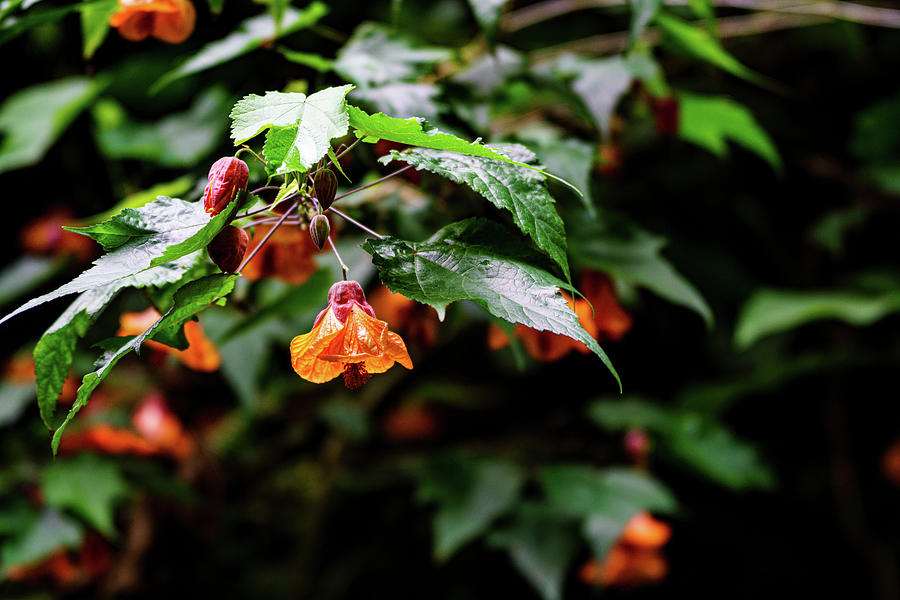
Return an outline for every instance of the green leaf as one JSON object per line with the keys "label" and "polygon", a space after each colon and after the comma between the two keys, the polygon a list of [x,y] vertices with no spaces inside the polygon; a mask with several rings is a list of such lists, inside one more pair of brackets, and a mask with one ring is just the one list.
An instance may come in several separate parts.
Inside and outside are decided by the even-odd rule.
{"label": "green leaf", "polygon": [[373,256],[373,263],[379,271],[382,281],[393,291],[434,307],[442,320],[448,303],[461,300],[472,300],[495,316],[511,322],[568,336],[585,343],[603,362],[621,385],[618,375],[609,359],[596,341],[582,327],[577,316],[559,293],[559,287],[569,289],[568,285],[534,264],[541,264],[541,258],[495,222],[472,218],[446,226],[426,242],[409,242],[390,237],[368,240],[365,247]]}
{"label": "green leaf", "polygon": [[278,50],[289,62],[306,66],[323,73],[333,70],[333,61],[318,54],[305,52],[294,51],[284,47],[279,47]]}
{"label": "green leaf", "polygon": [[631,23],[629,35],[629,42],[632,44],[643,34],[647,26],[653,19],[656,15],[662,4],[662,0],[629,0],[632,12]]}
{"label": "green leaf", "polygon": [[223,9],[225,0],[207,0],[207,3],[212,13],[217,15],[221,13]]}
{"label": "green leaf", "polygon": [[183,77],[197,73],[229,61],[270,43],[274,40],[316,24],[330,10],[326,4],[316,0],[300,11],[290,8],[285,11],[280,30],[276,30],[276,24],[268,13],[245,20],[235,31],[224,38],[208,44],[173,70],[167,73],[151,86],[150,92],[155,93],[172,82]]}
{"label": "green leaf", "polygon": [[718,483],[738,491],[751,488],[768,488],[773,484],[774,477],[770,469],[762,462],[756,449],[750,444],[737,438],[726,428],[711,417],[689,409],[665,407],[644,401],[632,400],[610,400],[593,403],[589,408],[589,417],[604,430],[616,432],[638,427],[659,435],[662,456],[679,466],[692,470]]}
{"label": "green leaf", "polygon": [[120,6],[118,0],[105,0],[100,2],[88,3],[81,9],[81,20],[83,39],[83,55],[85,59],[90,59],[105,39],[110,27],[109,20],[112,15],[119,10]]}
{"label": "green leaf", "polygon": [[495,37],[501,15],[507,0],[469,0],[469,5],[479,26],[485,34],[489,41],[493,41]]}
{"label": "green leaf", "polygon": [[665,38],[694,57],[707,62],[731,74],[756,84],[772,86],[765,78],[745,66],[723,48],[719,41],[710,33],[666,12],[659,11],[655,18],[655,22],[662,32]]}
{"label": "green leaf", "polygon": [[646,288],[664,299],[697,312],[704,320],[708,327],[712,327],[714,321],[712,312],[705,300],[692,284],[682,277],[661,253],[666,240],[639,229],[630,223],[607,214],[598,221],[582,218],[566,219],[570,223],[569,250],[577,268],[587,267],[605,272],[618,279]]}
{"label": "green leaf", "polygon": [[499,88],[503,87],[510,78],[525,72],[527,68],[527,61],[524,55],[510,47],[499,44],[493,51],[486,54],[452,76],[451,80],[467,86],[479,96],[486,98]]}
{"label": "green leaf", "polygon": [[130,488],[116,463],[92,454],[82,454],[72,459],[60,459],[46,467],[42,474],[42,494],[48,505],[60,510],[72,510],[108,538],[117,537],[114,521],[115,507],[128,496]]}
{"label": "green leaf", "polygon": [[63,431],[68,424],[87,403],[92,393],[120,359],[133,350],[138,351],[142,343],[147,339],[169,336],[180,330],[184,322],[213,303],[218,301],[232,291],[235,281],[239,275],[229,274],[214,274],[185,284],[175,294],[173,306],[143,333],[127,340],[121,346],[109,348],[98,361],[96,370],[85,375],[78,390],[76,399],[62,424],[55,430],[52,441],[52,451],[56,454]]}
{"label": "green leaf", "polygon": [[[455,136],[432,129],[425,131],[422,125],[427,125],[422,119],[412,118],[402,119],[390,117],[382,113],[371,115],[353,105],[348,105],[350,127],[354,129],[355,135],[364,141],[373,143],[381,139],[421,147],[447,151],[493,159],[526,167],[540,172],[545,176],[555,179],[571,187],[571,184],[536,167],[515,161],[493,150],[477,141],[471,143]],[[581,193],[576,189],[576,193]]]}
{"label": "green leaf", "polygon": [[435,64],[451,59],[452,54],[449,48],[431,47],[424,47],[407,37],[397,33],[391,28],[380,24],[367,22],[360,25],[349,40],[339,51],[333,65],[336,72],[346,80],[365,88],[403,81],[411,81],[429,72]]}
{"label": "green leaf", "polygon": [[767,161],[776,171],[781,172],[782,164],[778,151],[768,135],[746,107],[726,97],[700,95],[681,92],[678,96],[679,104],[679,137],[700,146],[719,156],[726,156],[728,149],[726,141],[733,141]]}
{"label": "green leaf", "polygon": [[611,133],[610,122],[615,109],[620,100],[630,88],[634,79],[634,74],[626,59],[620,56],[602,59],[585,59],[572,56],[564,56],[553,69],[558,73],[573,75],[572,88],[585,105],[604,139],[608,139]]}
{"label": "green leaf", "polygon": [[[464,155],[458,153],[422,148],[413,148],[402,152],[392,151],[390,157],[384,157],[381,162],[387,162],[392,158],[445,177],[457,183],[464,183],[499,208],[510,211],[517,226],[534,240],[535,244],[557,263],[568,281],[570,276],[567,254],[565,228],[542,176],[533,170],[491,159]],[[535,154],[525,147],[517,144],[488,146],[519,163],[533,163],[536,159]]]}
{"label": "green leaf", "polygon": [[704,21],[705,25],[710,32],[715,34],[716,26],[715,11],[711,0],[687,0],[688,5],[696,16]]}
{"label": "green leaf", "polygon": [[92,112],[95,120],[94,135],[103,154],[109,158],[120,159],[131,159],[156,163],[164,167],[179,168],[192,167],[208,156],[220,146],[222,134],[228,129],[225,114],[231,104],[231,98],[222,87],[213,87],[199,94],[189,110],[182,113],[171,114],[154,123],[137,122],[130,118],[120,104],[109,98],[105,98],[96,104]]}
{"label": "green leaf", "polygon": [[562,600],[566,573],[578,550],[578,534],[571,521],[561,517],[554,511],[538,505],[523,505],[515,512],[515,519],[509,527],[490,536],[489,541],[493,546],[506,549],[511,560],[520,573],[534,588],[544,600]]}
{"label": "green leaf", "polygon": [[595,217],[596,211],[592,201],[591,178],[594,160],[594,147],[591,143],[572,137],[565,136],[563,132],[552,127],[539,125],[520,129],[515,136],[525,142],[528,147],[536,153],[540,161],[550,171],[558,174],[564,179],[570,182],[582,192],[580,199],[591,217]]}
{"label": "green leaf", "polygon": [[178,197],[188,193],[195,187],[197,179],[191,175],[185,175],[172,181],[156,184],[147,189],[129,194],[113,207],[104,212],[79,220],[86,223],[106,221],[124,209],[129,208],[139,208],[154,201],[161,196],[168,197]]}
{"label": "green leaf", "polygon": [[[54,291],[31,300],[3,318],[0,323],[26,310],[68,294],[79,293],[105,286],[116,289],[162,284],[177,280],[184,271],[193,266],[199,256],[191,256],[210,241],[227,221],[227,214],[235,210],[241,201],[240,195],[220,214],[210,220],[200,203],[190,203],[178,199],[162,198],[139,209],[126,209],[108,221],[92,227],[72,230],[91,236],[113,250],[95,261],[94,266]],[[158,266],[162,267],[148,273],[142,273]]]}
{"label": "green leaf", "polygon": [[0,307],[38,287],[56,275],[66,265],[67,261],[56,258],[48,258],[25,255],[6,266],[0,274]]}
{"label": "green leaf", "polygon": [[896,94],[867,107],[856,114],[853,123],[853,130],[849,147],[854,156],[864,161],[873,163],[887,161],[900,157],[900,137],[897,133],[900,129],[900,94]]}
{"label": "green leaf", "polygon": [[14,423],[19,418],[34,395],[34,390],[32,384],[14,384],[7,382],[0,389],[0,428]]}
{"label": "green leaf", "polygon": [[463,455],[446,453],[431,457],[417,473],[419,484],[416,497],[421,501],[438,503],[438,507],[433,522],[435,538],[434,552],[437,559],[443,561],[451,557],[458,549],[485,533],[493,521],[509,510],[518,497],[525,480],[525,472],[515,464],[503,460],[467,457]]}
{"label": "green leaf", "polygon": [[539,472],[539,480],[544,490],[548,503],[573,516],[589,517],[598,514],[613,518],[623,518],[627,520],[639,511],[673,512],[677,507],[677,503],[670,491],[654,478],[635,470],[620,468],[597,469],[587,465],[568,464],[542,467]]}
{"label": "green leaf", "polygon": [[900,309],[900,291],[891,291],[880,294],[867,294],[851,291],[802,291],[763,289],[754,293],[741,310],[735,327],[734,344],[742,351],[768,335],[785,332],[811,322],[829,319],[837,319],[855,326],[869,325]]}
{"label": "green leaf", "polygon": [[74,550],[81,546],[84,534],[82,526],[77,522],[63,515],[51,508],[46,508],[40,517],[33,522],[23,535],[3,544],[1,559],[3,570],[0,574],[4,574],[11,566],[27,566],[38,562],[62,549]]}
{"label": "green leaf", "polygon": [[266,160],[276,166],[276,172],[306,171],[327,153],[332,139],[346,134],[348,129],[347,107],[345,96],[354,86],[346,85],[338,87],[327,88],[311,95],[296,93],[268,92],[263,96],[251,94],[236,103],[231,113],[232,124],[231,133],[235,144],[239,144],[270,128],[276,128],[266,139]]}
{"label": "green leaf", "polygon": [[107,86],[107,80],[98,78],[93,80],[83,77],[68,77],[54,81],[33,86],[17,92],[6,99],[0,109],[0,173],[22,167],[33,165],[40,161],[46,152],[69,125],[94,99]]}

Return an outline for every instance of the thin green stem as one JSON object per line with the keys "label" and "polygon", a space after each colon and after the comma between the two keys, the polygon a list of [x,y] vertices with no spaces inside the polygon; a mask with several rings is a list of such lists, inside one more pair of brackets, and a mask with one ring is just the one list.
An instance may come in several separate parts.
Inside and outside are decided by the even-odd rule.
{"label": "thin green stem", "polygon": [[266,235],[251,253],[240,265],[235,272],[236,274],[241,272],[244,267],[248,264],[265,244],[268,240],[287,218],[298,206],[300,202],[295,202],[280,218],[278,221]]}
{"label": "thin green stem", "polygon": [[330,237],[328,239],[329,244],[342,268],[342,272],[343,280],[346,281],[348,275],[349,269],[347,265],[343,261],[335,245]]}
{"label": "thin green stem", "polygon": [[366,226],[338,210],[332,206],[328,210],[339,216],[345,220],[356,226],[366,232],[380,239],[384,237]]}

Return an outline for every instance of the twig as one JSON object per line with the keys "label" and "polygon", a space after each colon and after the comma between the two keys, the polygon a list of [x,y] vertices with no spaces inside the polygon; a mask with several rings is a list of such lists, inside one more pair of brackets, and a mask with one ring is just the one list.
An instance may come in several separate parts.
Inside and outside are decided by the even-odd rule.
{"label": "twig", "polygon": [[328,242],[342,268],[342,276],[344,281],[346,281],[348,275],[349,269],[342,259],[332,239],[329,236]]}
{"label": "twig", "polygon": [[356,226],[366,232],[380,239],[384,237],[361,223],[352,218],[340,211],[336,209],[332,206],[328,210],[339,216],[345,220]]}
{"label": "twig", "polygon": [[[713,0],[712,4],[719,7],[738,8],[757,11],[767,11],[792,14],[815,15],[875,26],[894,28],[900,28],[900,10],[837,1],[781,0]],[[500,23],[501,29],[507,32],[514,32],[569,13],[587,9],[616,7],[626,5],[628,0],[547,0],[508,13],[503,16]],[[688,0],[664,0],[664,5],[675,6],[683,6],[688,4]]]}
{"label": "twig", "polygon": [[255,195],[262,191],[269,190],[277,190],[281,188],[281,186],[271,186],[267,185],[256,189],[249,192],[251,194]]}
{"label": "twig", "polygon": [[274,201],[268,205],[262,208],[239,215],[237,215],[233,218],[238,219],[244,218],[270,210],[282,202],[289,201],[297,197],[301,192],[296,192],[291,194],[280,200]]}
{"label": "twig", "polygon": [[338,195],[334,197],[334,202],[340,199],[368,188],[376,185],[390,178],[400,174],[412,168],[412,164],[407,166],[367,184],[358,187]]}
{"label": "twig", "polygon": [[299,202],[295,202],[280,218],[276,224],[267,233],[261,241],[235,271],[236,274],[241,272],[242,270],[259,251],[265,244],[272,235],[281,225],[290,214],[292,212],[298,207]]}
{"label": "twig", "polygon": [[[771,13],[759,13],[749,15],[723,18],[717,19],[719,38],[738,37],[819,24],[829,22],[829,18],[816,15],[795,15]],[[534,62],[550,61],[561,54],[568,53],[598,55],[609,54],[623,50],[627,45],[629,35],[628,31],[597,35],[567,43],[538,50],[532,53]],[[661,38],[659,31],[655,28],[650,28],[642,35],[642,41],[652,45],[660,44]]]}
{"label": "twig", "polygon": [[358,144],[362,141],[362,137],[357,139],[351,145],[344,150],[337,154],[335,158],[335,162],[343,156],[349,152]]}

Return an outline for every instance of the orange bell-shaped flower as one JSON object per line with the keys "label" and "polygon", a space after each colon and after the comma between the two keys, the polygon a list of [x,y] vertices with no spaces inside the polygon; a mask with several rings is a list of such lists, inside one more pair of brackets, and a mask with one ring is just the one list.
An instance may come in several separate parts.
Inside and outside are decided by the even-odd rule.
{"label": "orange bell-shaped flower", "polygon": [[112,15],[109,22],[111,26],[117,28],[121,36],[130,41],[140,41],[152,36],[169,43],[180,43],[187,39],[194,29],[196,18],[196,9],[189,0],[119,0],[120,10]]}
{"label": "orange bell-shaped flower", "polygon": [[385,372],[397,361],[409,370],[413,366],[404,342],[400,336],[388,330],[388,324],[375,318],[373,309],[366,301],[361,285],[354,281],[343,281],[334,284],[329,292],[329,306],[318,315],[311,332],[295,337],[290,344],[291,357],[294,370],[301,377],[313,383],[323,383],[331,380],[343,373],[347,388],[355,389],[367,382],[371,374]]}

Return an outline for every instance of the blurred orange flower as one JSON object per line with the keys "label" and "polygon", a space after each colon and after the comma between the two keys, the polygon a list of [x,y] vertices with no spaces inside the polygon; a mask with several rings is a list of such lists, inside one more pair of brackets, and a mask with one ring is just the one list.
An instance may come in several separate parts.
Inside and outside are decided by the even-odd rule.
{"label": "blurred orange flower", "polygon": [[111,26],[117,28],[121,36],[130,41],[142,41],[150,35],[168,43],[180,43],[187,39],[194,29],[196,18],[196,11],[190,0],[119,0],[120,10],[112,15],[109,22]]}
{"label": "blurred orange flower", "polygon": [[431,347],[436,343],[438,326],[440,322],[434,309],[427,305],[411,300],[399,293],[393,293],[382,283],[375,291],[369,295],[369,302],[376,312],[396,328],[405,332],[407,340],[411,343],[423,347]]}
{"label": "blurred orange flower", "polygon": [[387,439],[393,442],[407,442],[426,441],[434,438],[440,433],[441,425],[436,414],[428,406],[417,403],[409,403],[394,407],[383,419],[381,425],[382,432]]}
{"label": "blurred orange flower", "polygon": [[[216,347],[204,332],[198,321],[187,321],[184,326],[185,336],[189,345],[186,350],[178,350],[152,340],[144,342],[146,346],[160,353],[173,355],[187,367],[195,371],[208,372],[215,372],[221,366],[221,355]],[[120,317],[120,327],[116,335],[121,336],[139,335],[145,331],[162,316],[155,308],[151,307],[141,312],[125,312]]]}
{"label": "blurred orange flower", "polygon": [[[302,284],[315,272],[317,267],[314,257],[319,251],[310,237],[307,230],[296,226],[285,225],[276,230],[252,260],[244,266],[242,273],[244,277],[254,281],[266,277],[276,277],[288,283],[296,285]],[[248,257],[272,228],[268,225],[254,227],[254,233],[247,248]]]}
{"label": "blurred orange flower", "polygon": [[133,429],[102,423],[92,425],[83,431],[72,433],[62,437],[59,450],[62,454],[84,451],[97,451],[110,454],[130,454],[143,457],[159,455],[167,455],[177,460],[182,460],[193,452],[195,445],[193,437],[186,432],[180,420],[168,407],[163,396],[158,392],[153,392],[142,400],[132,416]]}
{"label": "blurred orange flower", "polygon": [[67,210],[63,208],[53,208],[43,215],[25,225],[20,232],[19,240],[22,248],[27,252],[39,254],[58,256],[70,256],[81,262],[88,262],[97,253],[97,244],[89,237],[73,232],[62,229],[63,226],[76,224],[76,218]]}
{"label": "blurred orange flower", "polygon": [[82,546],[77,553],[61,550],[34,564],[26,565],[13,565],[6,567],[5,574],[10,581],[38,581],[51,578],[59,588],[71,588],[84,585],[106,573],[112,567],[112,557],[108,543],[96,532],[90,531],[85,537]]}
{"label": "blurred orange flower", "polygon": [[579,572],[580,579],[586,584],[608,587],[632,587],[655,583],[664,579],[668,571],[668,563],[661,550],[671,537],[671,526],[654,518],[648,512],[639,512],[627,523],[619,540],[602,561],[590,560],[583,565]]}
{"label": "blurred orange flower", "polygon": [[882,472],[887,479],[896,485],[900,486],[900,440],[896,440],[884,452],[881,463]]}
{"label": "blurred orange flower", "polygon": [[[587,270],[582,275],[582,290],[586,299],[574,299],[564,291],[562,295],[576,314],[585,330],[596,339],[608,339],[616,341],[622,338],[631,326],[631,319],[618,302],[611,281],[603,273]],[[562,358],[574,350],[583,353],[589,353],[588,347],[583,343],[563,335],[534,329],[520,324],[515,324],[514,334],[522,343],[529,355],[539,361],[552,362]],[[490,349],[497,350],[505,347],[510,343],[507,335],[499,326],[492,324],[489,329],[487,342]]]}
{"label": "blurred orange flower", "polygon": [[342,281],[334,284],[328,294],[329,306],[318,315],[311,332],[296,337],[291,341],[290,348],[293,368],[300,377],[314,383],[323,383],[331,380],[343,373],[345,383],[349,389],[356,389],[365,383],[372,374],[386,372],[396,361],[411,370],[413,366],[404,342],[396,333],[389,331],[387,323],[376,318],[373,310],[366,300],[361,286],[356,281]]}

